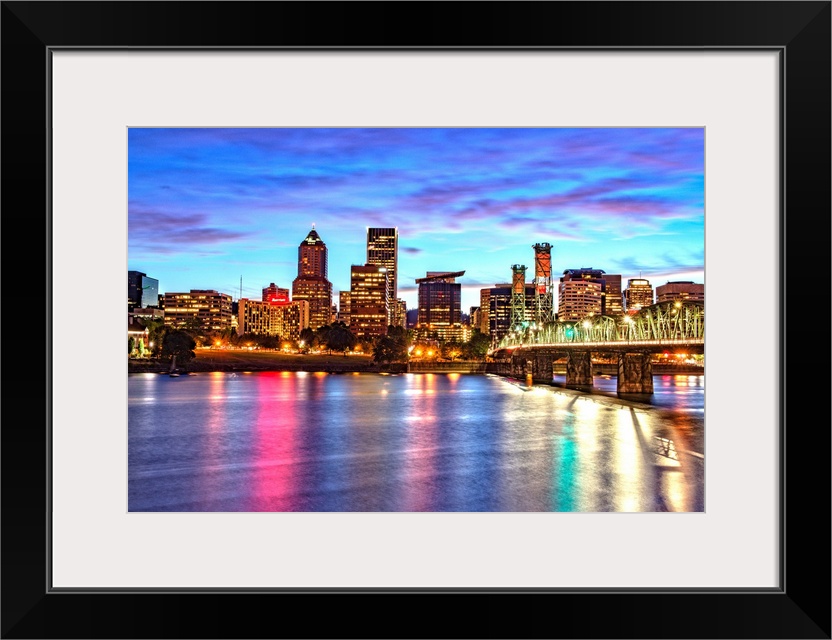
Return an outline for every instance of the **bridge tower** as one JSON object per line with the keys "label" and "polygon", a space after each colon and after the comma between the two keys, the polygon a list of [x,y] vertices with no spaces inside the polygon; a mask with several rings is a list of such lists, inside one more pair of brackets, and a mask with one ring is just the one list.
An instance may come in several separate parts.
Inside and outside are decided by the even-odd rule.
{"label": "bridge tower", "polygon": [[535,276],[534,280],[535,290],[535,320],[538,326],[554,322],[554,295],[551,268],[551,243],[537,243],[532,247],[535,251]]}
{"label": "bridge tower", "polygon": [[513,275],[512,279],[511,298],[511,322],[510,326],[511,330],[523,329],[523,324],[526,320],[525,307],[525,280],[526,266],[515,264],[512,268]]}

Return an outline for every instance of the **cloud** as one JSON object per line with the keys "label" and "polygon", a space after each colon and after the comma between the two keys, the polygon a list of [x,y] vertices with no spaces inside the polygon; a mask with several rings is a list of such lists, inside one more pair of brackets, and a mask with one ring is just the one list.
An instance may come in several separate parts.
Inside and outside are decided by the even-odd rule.
{"label": "cloud", "polygon": [[180,214],[149,210],[133,210],[128,214],[128,233],[132,246],[138,249],[146,248],[165,253],[183,250],[197,251],[206,245],[213,245],[246,238],[249,234],[234,230],[209,225],[207,215],[198,213]]}
{"label": "cloud", "polygon": [[413,247],[400,247],[399,249],[401,252],[409,254],[414,255],[421,253],[422,253],[423,250],[419,248]]}
{"label": "cloud", "polygon": [[661,257],[653,256],[646,258],[632,256],[609,260],[612,264],[616,266],[621,273],[642,273],[645,278],[653,274],[678,274],[703,271],[704,267],[703,255],[689,254],[682,258],[665,252]]}

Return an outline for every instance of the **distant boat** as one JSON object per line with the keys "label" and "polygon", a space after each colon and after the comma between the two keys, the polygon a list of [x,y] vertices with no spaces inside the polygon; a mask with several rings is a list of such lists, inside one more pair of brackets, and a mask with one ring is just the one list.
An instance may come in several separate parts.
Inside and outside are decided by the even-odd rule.
{"label": "distant boat", "polygon": [[180,375],[176,367],[176,357],[177,356],[173,355],[170,369],[169,374],[170,377],[179,377]]}

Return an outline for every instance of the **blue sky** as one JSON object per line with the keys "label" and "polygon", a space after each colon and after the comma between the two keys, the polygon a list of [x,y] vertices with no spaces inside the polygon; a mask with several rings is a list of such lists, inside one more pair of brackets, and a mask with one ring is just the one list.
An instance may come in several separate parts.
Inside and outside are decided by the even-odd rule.
{"label": "blue sky", "polygon": [[239,298],[241,275],[243,297],[257,298],[270,281],[288,289],[297,274],[297,248],[313,224],[328,248],[329,272],[337,305],[337,292],[349,287],[350,264],[364,264],[366,226],[399,227],[399,294],[412,309],[416,306],[416,280],[428,271],[462,271],[463,311],[479,304],[479,289],[511,281],[511,264],[526,264],[528,281],[533,277],[535,243],[552,243],[552,266],[555,282],[565,269],[591,267],[627,278],[646,277],[655,287],[673,279],[704,283],[704,129],[411,128],[301,128],[235,129],[201,128],[157,129],[129,129],[128,269],[141,271],[159,280],[159,292],[215,289]]}

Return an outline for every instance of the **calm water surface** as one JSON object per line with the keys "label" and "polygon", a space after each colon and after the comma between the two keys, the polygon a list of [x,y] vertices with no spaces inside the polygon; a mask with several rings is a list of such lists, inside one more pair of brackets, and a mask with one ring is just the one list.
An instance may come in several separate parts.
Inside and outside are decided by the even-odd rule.
{"label": "calm water surface", "polygon": [[601,395],[578,394],[547,386],[531,387],[492,375],[456,374],[408,374],[398,375],[267,372],[259,373],[205,373],[175,378],[157,374],[128,375],[128,498],[130,511],[305,511],[358,512],[495,511],[704,511],[704,376],[655,376],[650,405],[623,402],[615,398],[615,377],[595,377],[595,385]]}

